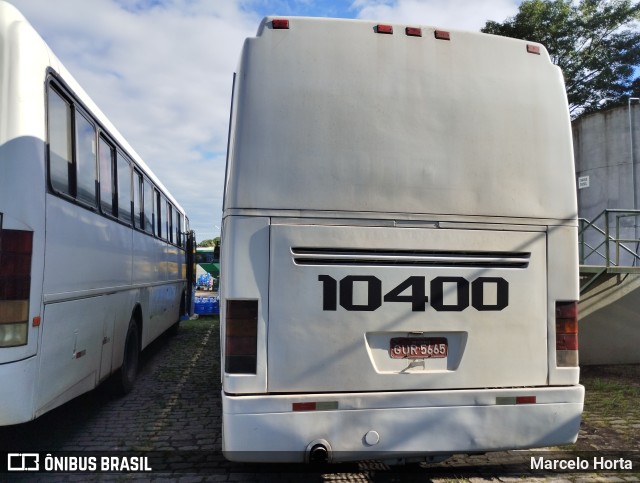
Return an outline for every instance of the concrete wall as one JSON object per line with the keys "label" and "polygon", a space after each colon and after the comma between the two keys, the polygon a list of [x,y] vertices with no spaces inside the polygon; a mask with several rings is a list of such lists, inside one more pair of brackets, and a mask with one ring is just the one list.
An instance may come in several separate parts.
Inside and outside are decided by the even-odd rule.
{"label": "concrete wall", "polygon": [[606,364],[640,363],[640,276],[631,274],[604,277],[600,283],[581,296],[579,307],[579,333],[580,365]]}

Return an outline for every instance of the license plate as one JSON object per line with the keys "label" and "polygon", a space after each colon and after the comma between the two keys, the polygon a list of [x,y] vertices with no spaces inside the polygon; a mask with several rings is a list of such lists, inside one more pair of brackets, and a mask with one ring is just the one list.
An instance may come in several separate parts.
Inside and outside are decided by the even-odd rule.
{"label": "license plate", "polygon": [[394,359],[414,359],[437,358],[443,358],[447,357],[448,351],[448,343],[446,338],[405,337],[399,337],[390,339],[390,350],[389,348],[390,357]]}

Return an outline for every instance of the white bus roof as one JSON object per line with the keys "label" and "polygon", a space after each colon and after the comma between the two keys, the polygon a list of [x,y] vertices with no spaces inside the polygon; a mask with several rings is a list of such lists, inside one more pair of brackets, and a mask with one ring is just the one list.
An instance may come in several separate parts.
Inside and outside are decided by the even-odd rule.
{"label": "white bus roof", "polygon": [[577,211],[574,183],[566,184],[574,178],[569,116],[562,75],[541,45],[485,34],[448,30],[440,35],[436,27],[419,27],[420,37],[407,35],[405,28],[418,26],[392,24],[393,34],[380,33],[376,22],[288,17],[288,28],[274,28],[272,17],[264,19],[255,38],[246,39],[236,77],[225,209],[305,210],[524,217],[550,219],[575,219]]}

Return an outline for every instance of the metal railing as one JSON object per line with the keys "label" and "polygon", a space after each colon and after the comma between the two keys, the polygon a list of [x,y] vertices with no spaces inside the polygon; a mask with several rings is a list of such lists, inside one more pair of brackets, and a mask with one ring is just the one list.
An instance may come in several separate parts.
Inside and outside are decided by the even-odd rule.
{"label": "metal railing", "polygon": [[[591,221],[581,218],[579,220],[579,246],[580,268],[581,275],[591,274],[590,278],[581,287],[581,293],[592,284],[604,273],[614,274],[633,273],[640,273],[640,257],[638,253],[640,246],[640,238],[638,234],[638,217],[640,217],[640,210],[606,209]],[[633,218],[633,224],[624,226],[624,222],[629,218]],[[629,231],[633,231],[633,236],[629,236]]]}

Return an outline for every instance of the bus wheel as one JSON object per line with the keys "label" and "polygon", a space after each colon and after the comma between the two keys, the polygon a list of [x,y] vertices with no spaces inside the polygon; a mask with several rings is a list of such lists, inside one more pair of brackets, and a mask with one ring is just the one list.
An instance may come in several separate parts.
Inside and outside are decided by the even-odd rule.
{"label": "bus wheel", "polygon": [[132,317],[129,324],[126,338],[122,365],[116,377],[116,391],[121,395],[127,395],[132,389],[137,375],[139,362],[139,338],[136,318]]}

